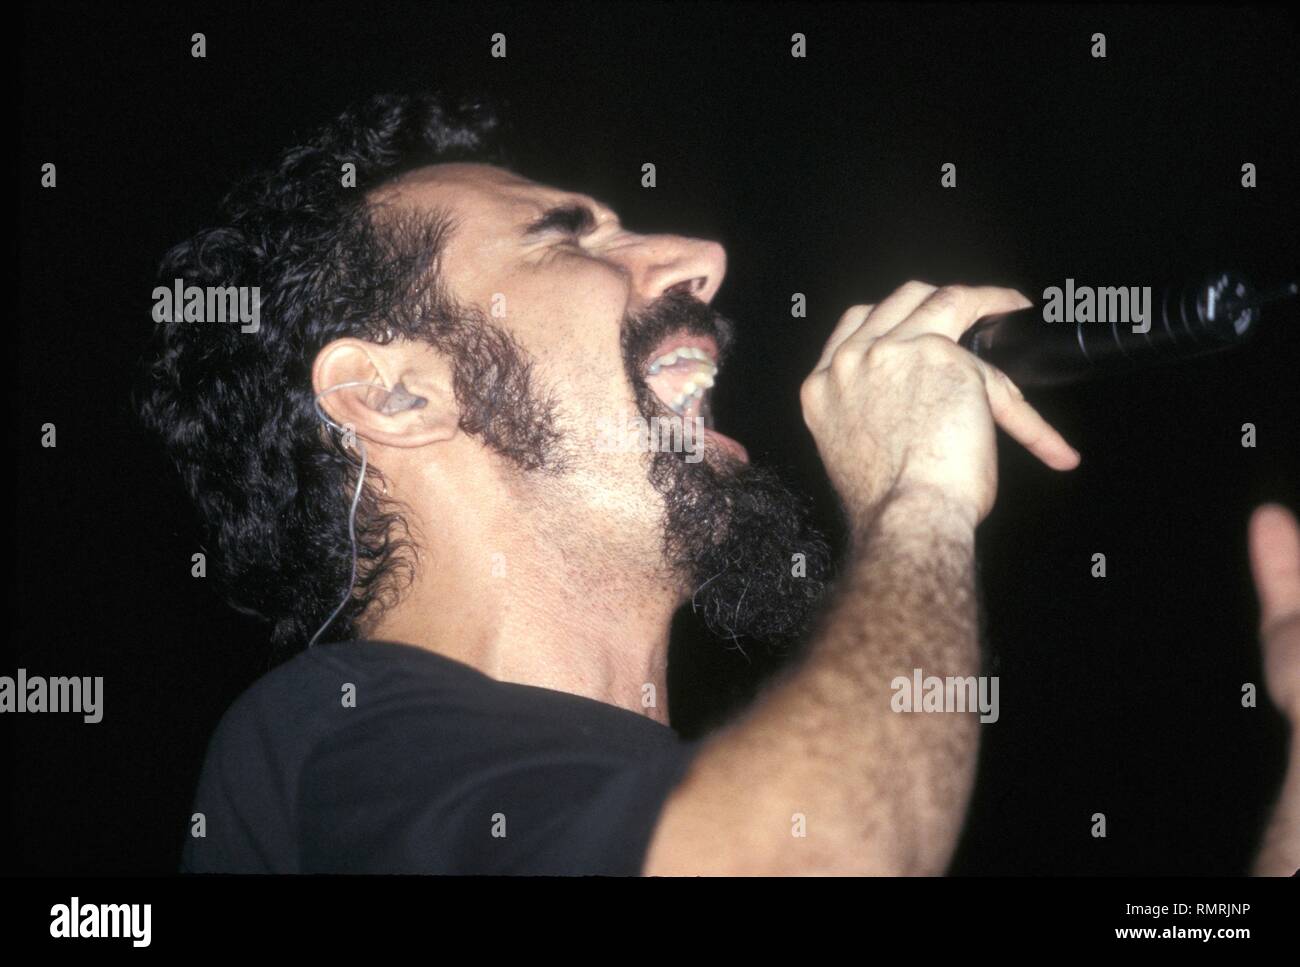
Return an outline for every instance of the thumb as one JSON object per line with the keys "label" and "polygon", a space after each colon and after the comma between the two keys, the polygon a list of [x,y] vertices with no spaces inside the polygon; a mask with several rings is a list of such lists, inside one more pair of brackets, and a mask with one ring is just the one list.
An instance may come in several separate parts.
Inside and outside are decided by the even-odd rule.
{"label": "thumb", "polygon": [[1278,504],[1263,504],[1253,512],[1249,526],[1250,562],[1261,610],[1261,631],[1265,634],[1282,621],[1300,616],[1300,525],[1290,511]]}

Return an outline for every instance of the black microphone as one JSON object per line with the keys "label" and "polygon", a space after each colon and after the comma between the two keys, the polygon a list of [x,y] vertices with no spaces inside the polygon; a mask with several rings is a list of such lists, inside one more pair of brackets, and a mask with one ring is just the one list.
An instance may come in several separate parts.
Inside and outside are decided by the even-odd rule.
{"label": "black microphone", "polygon": [[[1099,376],[1120,374],[1151,366],[1209,354],[1243,344],[1256,330],[1262,304],[1298,294],[1295,281],[1260,294],[1241,274],[1224,271],[1191,284],[1153,287],[1146,332],[1133,318],[1128,321],[1047,321],[1042,306],[981,318],[959,341],[962,346],[1006,373],[1020,387],[1047,387],[1079,382]],[[1073,307],[1066,298],[1066,318],[1073,318]]]}

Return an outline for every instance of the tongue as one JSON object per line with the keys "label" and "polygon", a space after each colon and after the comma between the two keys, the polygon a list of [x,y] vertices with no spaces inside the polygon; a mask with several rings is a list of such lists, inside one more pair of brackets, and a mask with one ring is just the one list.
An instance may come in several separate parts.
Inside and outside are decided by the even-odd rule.
{"label": "tongue", "polygon": [[667,407],[671,408],[672,402],[681,395],[687,382],[698,373],[698,367],[679,364],[665,368],[655,375],[646,377],[647,384]]}

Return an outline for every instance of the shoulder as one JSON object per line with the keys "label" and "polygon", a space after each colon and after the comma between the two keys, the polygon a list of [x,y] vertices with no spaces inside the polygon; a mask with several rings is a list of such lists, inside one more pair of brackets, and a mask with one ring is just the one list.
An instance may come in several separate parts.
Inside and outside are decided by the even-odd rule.
{"label": "shoulder", "polygon": [[390,754],[420,746],[425,756],[453,766],[507,752],[513,760],[555,754],[615,762],[678,744],[675,731],[629,710],[565,692],[496,680],[468,665],[416,646],[384,641],[350,641],[317,646],[299,654],[262,676],[235,699],[218,724],[209,747],[209,759],[241,773],[269,761],[281,770],[291,770],[318,754],[349,747]]}
{"label": "shoulder", "polygon": [[381,641],[350,641],[320,645],[302,652],[257,679],[232,702],[216,726],[209,748],[210,757],[233,745],[240,758],[274,744],[278,760],[304,757],[322,739],[357,722],[404,707],[417,706],[426,710],[464,703],[487,702],[495,682],[473,668],[413,646]]}
{"label": "shoulder", "polygon": [[187,845],[187,867],[198,871],[335,872],[638,872],[659,806],[689,764],[689,747],[671,729],[626,709],[551,689],[497,681],[469,666],[412,646],[382,642],[351,642],[315,647],[263,676],[232,704],[213,739],[197,801],[211,816],[209,839]]}
{"label": "shoulder", "polygon": [[[472,668],[410,646],[383,642],[345,642],[318,646],[299,654],[261,676],[230,704],[210,737],[194,800],[195,814],[202,814],[209,828],[204,838],[187,841],[184,868],[196,871],[297,872],[298,805],[303,773],[322,749],[348,744],[358,733],[391,736],[405,709],[419,707],[427,722],[441,707],[482,702],[471,697],[492,682]],[[388,721],[376,725],[376,715]]]}

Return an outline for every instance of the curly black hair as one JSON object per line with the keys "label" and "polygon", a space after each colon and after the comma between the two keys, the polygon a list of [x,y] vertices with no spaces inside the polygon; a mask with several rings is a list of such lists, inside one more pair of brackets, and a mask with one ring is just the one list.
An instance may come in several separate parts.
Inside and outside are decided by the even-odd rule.
{"label": "curly black hair", "polygon": [[[344,113],[302,144],[286,151],[275,166],[243,181],[222,201],[223,222],[170,249],[160,265],[159,280],[203,287],[259,286],[261,327],[253,334],[236,325],[159,324],[136,400],[144,424],[161,437],[218,551],[214,575],[234,608],[270,621],[276,651],[299,650],[344,596],[353,563],[347,518],[359,466],[356,456],[333,433],[325,432],[314,408],[310,374],[315,355],[334,339],[352,335],[382,344],[399,336],[423,340],[456,352],[455,386],[464,426],[524,466],[544,467],[553,436],[546,407],[531,396],[528,365],[509,336],[450,299],[435,272],[438,254],[451,227],[443,216],[375,207],[367,193],[418,167],[450,161],[506,162],[497,115],[484,98],[447,99],[436,95],[382,95]],[[399,508],[382,495],[378,471],[368,474],[357,515],[358,580],[353,595],[332,626],[335,638],[363,631],[358,620],[390,605],[411,576],[410,537]],[[531,417],[524,421],[504,417],[503,401]],[[355,165],[355,187],[344,186],[346,164]]]}

